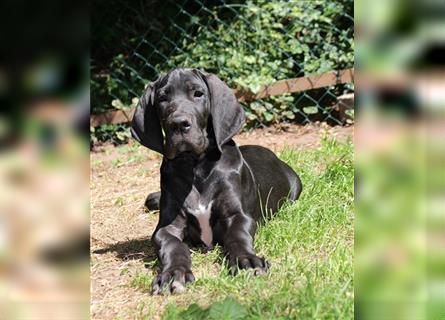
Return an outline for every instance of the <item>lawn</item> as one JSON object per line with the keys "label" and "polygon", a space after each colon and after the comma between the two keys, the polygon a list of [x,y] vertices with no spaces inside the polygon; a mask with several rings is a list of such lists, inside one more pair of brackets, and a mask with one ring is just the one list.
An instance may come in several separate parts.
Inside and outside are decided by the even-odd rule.
{"label": "lawn", "polygon": [[[266,276],[254,276],[250,271],[243,271],[233,277],[223,262],[220,248],[205,254],[197,251],[192,251],[192,268],[197,280],[188,286],[186,294],[154,297],[147,294],[141,298],[131,317],[139,319],[151,319],[155,318],[170,319],[353,319],[353,267],[354,221],[353,207],[354,193],[353,144],[350,140],[342,144],[330,138],[324,138],[321,142],[321,147],[305,151],[287,148],[278,153],[279,157],[289,164],[299,173],[303,183],[303,191],[299,200],[295,203],[285,204],[273,219],[260,226],[255,241],[255,247],[259,255],[266,257],[271,264],[271,269]],[[145,270],[141,270],[131,275],[128,285],[141,292],[148,293],[156,268],[156,261],[145,261]]]}

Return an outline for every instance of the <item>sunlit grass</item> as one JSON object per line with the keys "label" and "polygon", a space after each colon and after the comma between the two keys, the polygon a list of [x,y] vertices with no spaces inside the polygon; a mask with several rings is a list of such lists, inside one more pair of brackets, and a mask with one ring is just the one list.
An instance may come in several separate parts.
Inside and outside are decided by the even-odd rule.
{"label": "sunlit grass", "polygon": [[[286,149],[278,155],[299,173],[303,183],[303,191],[298,202],[285,204],[274,218],[259,227],[255,242],[255,247],[259,255],[266,257],[272,267],[266,276],[253,276],[251,272],[242,271],[236,276],[231,276],[221,258],[220,248],[205,254],[200,252],[192,252],[193,271],[197,279],[193,284],[189,285],[187,293],[177,296],[153,297],[148,296],[140,305],[136,313],[136,318],[151,319],[159,314],[159,305],[167,306],[163,319],[182,319],[185,315],[183,310],[195,302],[204,309],[228,297],[232,297],[243,306],[239,319],[273,319],[282,318],[317,319],[353,319],[353,241],[354,237],[353,194],[354,173],[353,164],[353,147],[351,142],[341,144],[331,140],[323,140],[321,148],[309,151]],[[149,285],[155,273],[142,276],[137,274],[132,284],[141,290],[149,291]],[[191,319],[210,319],[213,311],[205,313],[194,312],[194,306],[188,311],[194,315]]]}

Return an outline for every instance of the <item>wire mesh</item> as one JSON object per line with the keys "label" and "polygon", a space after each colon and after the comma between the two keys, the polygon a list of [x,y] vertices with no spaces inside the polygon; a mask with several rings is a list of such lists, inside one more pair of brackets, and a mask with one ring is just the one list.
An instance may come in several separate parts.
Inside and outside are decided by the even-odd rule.
{"label": "wire mesh", "polygon": [[[93,9],[92,40],[92,113],[134,107],[146,84],[174,67],[193,67],[203,69],[216,74],[232,88],[254,92],[263,86],[282,79],[306,76],[353,67],[354,60],[353,47],[354,30],[353,15],[353,0],[312,1],[298,0],[291,1],[277,0],[272,1],[188,0],[179,1],[165,0],[143,0],[137,1],[114,0],[105,2],[96,2]],[[344,124],[352,121],[353,115],[346,117],[340,113],[338,96],[353,91],[353,84],[343,84],[299,93],[261,99],[244,104],[249,127],[264,126],[283,121],[302,123],[325,121],[332,124]]]}

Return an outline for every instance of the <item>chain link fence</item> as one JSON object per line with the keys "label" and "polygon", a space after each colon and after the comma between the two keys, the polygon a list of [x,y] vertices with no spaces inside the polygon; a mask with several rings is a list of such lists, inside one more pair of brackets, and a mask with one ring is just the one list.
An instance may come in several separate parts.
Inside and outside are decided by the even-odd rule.
{"label": "chain link fence", "polygon": [[[222,0],[201,1],[197,0],[174,1],[170,0],[144,0],[136,1],[113,0],[95,2],[93,10],[92,37],[92,113],[96,114],[114,110],[126,110],[135,106],[147,83],[156,79],[158,75],[176,67],[191,67],[203,69],[216,74],[232,88],[240,92],[258,93],[264,85],[270,85],[280,80],[315,75],[352,68],[354,63],[354,44],[353,0],[238,1]],[[341,108],[338,97],[353,92],[353,83],[346,83],[297,93],[281,95],[243,102],[247,117],[247,127],[266,126],[281,122],[307,123],[317,121],[324,121],[334,125],[353,123],[353,109]],[[125,141],[128,137],[128,124],[105,125],[93,129],[93,136],[100,140],[112,139]]]}

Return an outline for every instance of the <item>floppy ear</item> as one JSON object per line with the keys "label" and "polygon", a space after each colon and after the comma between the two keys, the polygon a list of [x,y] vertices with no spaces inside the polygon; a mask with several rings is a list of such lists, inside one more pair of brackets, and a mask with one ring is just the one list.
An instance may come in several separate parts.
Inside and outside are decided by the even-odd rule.
{"label": "floppy ear", "polygon": [[141,97],[135,111],[133,118],[131,131],[133,138],[146,147],[162,154],[163,152],[163,137],[159,118],[153,104],[154,100],[154,82],[147,87],[147,88]]}
{"label": "floppy ear", "polygon": [[244,124],[245,118],[244,110],[238,102],[232,90],[222,81],[215,75],[207,73],[201,72],[203,75],[209,89],[210,95],[210,110],[213,128],[217,144],[220,151],[222,145],[231,139],[234,135],[238,133]]}

